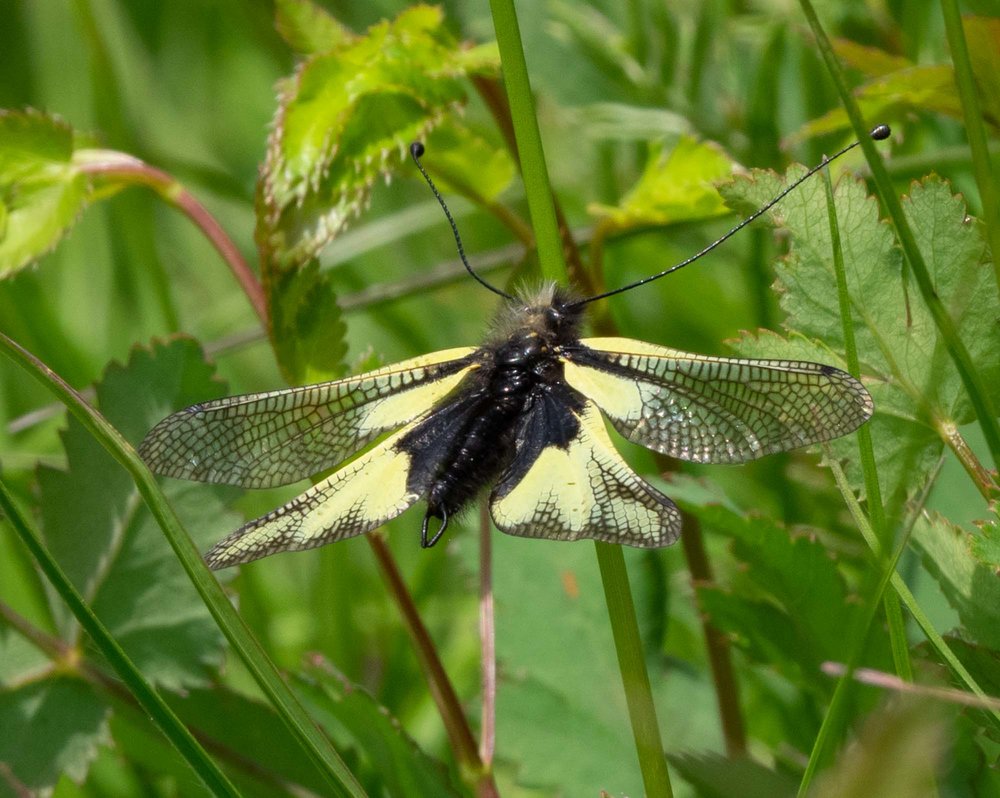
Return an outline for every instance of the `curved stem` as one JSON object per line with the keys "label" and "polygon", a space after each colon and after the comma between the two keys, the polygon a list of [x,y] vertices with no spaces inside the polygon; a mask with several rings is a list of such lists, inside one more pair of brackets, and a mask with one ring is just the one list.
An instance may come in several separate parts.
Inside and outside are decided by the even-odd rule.
{"label": "curved stem", "polygon": [[441,662],[429,632],[423,623],[409,594],[397,565],[383,538],[378,533],[365,535],[372,550],[387,585],[402,615],[415,648],[418,660],[428,682],[432,697],[444,722],[450,742],[462,771],[474,775],[478,797],[485,798],[498,795],[492,776],[483,765],[478,752],[477,746],[458,698]]}
{"label": "curved stem", "polygon": [[117,151],[84,151],[86,158],[78,165],[81,172],[106,178],[124,184],[143,185],[157,192],[161,198],[181,211],[201,230],[227,264],[249,299],[258,318],[266,325],[267,313],[265,298],[260,283],[237,247],[214,217],[192,194],[170,175],[132,156]]}

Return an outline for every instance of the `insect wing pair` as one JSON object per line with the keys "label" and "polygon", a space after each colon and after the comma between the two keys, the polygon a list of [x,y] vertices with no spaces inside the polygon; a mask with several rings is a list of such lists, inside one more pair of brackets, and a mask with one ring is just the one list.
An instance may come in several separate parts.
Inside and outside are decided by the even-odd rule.
{"label": "insect wing pair", "polygon": [[[568,303],[550,287],[529,299],[510,302],[505,333],[477,348],[448,349],[335,382],[223,399],[193,406],[164,419],[145,438],[139,452],[155,472],[173,477],[258,488],[281,486],[339,465],[334,473],[281,507],[241,527],[212,548],[205,557],[211,568],[224,568],[279,552],[306,549],[369,532],[424,499],[428,502],[421,541],[431,546],[457,511],[484,488],[491,487],[490,509],[496,527],[509,534],[558,540],[594,539],[648,548],[670,545],[681,533],[680,513],[674,503],[639,477],[612,446],[605,419],[626,439],[672,457],[700,463],[737,463],[845,435],[864,423],[874,411],[870,395],[856,379],[833,367],[809,362],[720,358],[695,355],[625,338],[580,338]],[[440,519],[440,529],[428,540],[428,521]]]}

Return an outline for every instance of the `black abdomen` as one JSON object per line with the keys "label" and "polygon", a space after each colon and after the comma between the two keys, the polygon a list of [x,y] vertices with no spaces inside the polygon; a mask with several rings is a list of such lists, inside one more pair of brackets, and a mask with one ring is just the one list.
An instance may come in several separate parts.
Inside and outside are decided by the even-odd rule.
{"label": "black abdomen", "polygon": [[[436,542],[453,516],[486,485],[491,483],[512,462],[519,421],[547,387],[541,374],[550,374],[556,357],[542,355],[529,346],[509,344],[494,353],[493,361],[472,378],[477,383],[457,391],[459,398],[435,411],[402,439],[398,447],[411,456],[408,488],[426,498],[427,506],[422,533],[422,545],[429,546]],[[431,518],[441,519],[441,527],[428,538],[428,525]]]}

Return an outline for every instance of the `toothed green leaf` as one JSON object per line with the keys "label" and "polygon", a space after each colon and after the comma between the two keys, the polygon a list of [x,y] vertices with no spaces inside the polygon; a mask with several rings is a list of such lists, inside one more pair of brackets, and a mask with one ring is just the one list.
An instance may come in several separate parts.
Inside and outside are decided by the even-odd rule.
{"label": "toothed green leaf", "polygon": [[375,24],[365,35],[308,58],[284,84],[258,192],[257,238],[266,269],[288,269],[307,262],[363,209],[377,178],[390,176],[407,157],[409,143],[422,138],[464,102],[467,76],[495,72],[498,66],[493,48],[462,49],[445,30],[441,9],[417,5],[402,12],[394,21]]}
{"label": "toothed green leaf", "polygon": [[[890,492],[904,483],[915,490],[942,447],[935,425],[947,421],[960,426],[975,419],[961,381],[938,336],[937,329],[894,244],[890,228],[878,219],[877,206],[856,180],[841,180],[835,193],[855,335],[862,371],[877,408],[871,427],[880,479]],[[915,183],[903,206],[941,298],[990,391],[1000,394],[1000,331],[991,302],[995,287],[980,224],[967,216],[963,202],[938,178]],[[835,353],[844,349],[823,182],[813,179],[788,196],[771,212],[777,223],[791,234],[790,254],[776,267],[782,307],[788,315],[786,326],[807,339],[821,340]],[[770,336],[744,339],[736,346],[745,356],[813,359],[843,367],[842,360],[809,348],[800,338],[784,344]],[[724,189],[726,198],[744,208],[762,204],[786,184],[773,173],[756,172]],[[834,456],[849,459],[848,475],[854,485],[861,485],[854,440],[846,437],[830,443]]]}
{"label": "toothed green leaf", "polygon": [[73,225],[90,200],[90,183],[74,162],[74,135],[71,127],[57,118],[34,111],[0,111],[0,279],[33,262],[51,250]]}
{"label": "toothed green leaf", "polygon": [[[80,592],[150,681],[173,689],[205,683],[212,669],[221,663],[224,640],[126,474],[73,417],[62,436],[68,464],[67,470],[39,467],[43,529],[47,545]],[[112,365],[96,387],[98,406],[106,417],[135,444],[150,427],[173,409],[221,395],[223,386],[213,379],[213,369],[205,363],[198,346],[191,340],[181,339],[150,349],[135,349],[127,365]],[[201,546],[206,547],[240,524],[240,518],[224,507],[237,493],[173,480],[164,486],[173,506]],[[59,607],[61,635],[71,644],[80,633],[75,620]]]}
{"label": "toothed green leaf", "polygon": [[913,540],[923,554],[925,566],[938,582],[945,596],[958,613],[964,628],[974,641],[995,650],[1000,649],[1000,561],[993,556],[996,552],[996,520],[989,524],[990,532],[970,533],[937,515],[919,519],[913,530]]}

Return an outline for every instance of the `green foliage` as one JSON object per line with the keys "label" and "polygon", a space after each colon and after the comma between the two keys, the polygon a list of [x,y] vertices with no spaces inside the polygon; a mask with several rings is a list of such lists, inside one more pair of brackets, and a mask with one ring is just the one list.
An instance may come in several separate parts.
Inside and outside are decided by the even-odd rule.
{"label": "green foliage", "polygon": [[[879,220],[876,204],[855,181],[841,181],[835,192],[839,225],[848,232],[842,244],[859,359],[880,413],[871,424],[879,475],[888,497],[905,486],[918,490],[941,452],[943,427],[967,424],[975,419],[956,369],[944,351],[928,309],[914,299],[917,293],[887,226]],[[994,322],[996,301],[988,255],[980,224],[968,217],[964,204],[939,180],[932,178],[913,186],[904,206],[940,296],[993,394],[1000,393],[1000,366],[994,354],[1000,349],[1000,330]],[[829,360],[830,350],[843,350],[843,339],[822,184],[813,181],[785,199],[773,213],[779,224],[792,235],[793,250],[776,268],[781,299],[793,337],[787,343],[772,335],[744,339],[738,349],[749,356]],[[741,207],[759,206],[786,184],[776,176],[757,172],[752,179],[739,180],[723,192]],[[856,444],[847,437],[830,443],[835,458],[848,460],[848,473],[855,485],[861,487],[860,472],[852,457]]]}
{"label": "green foliage", "polygon": [[[530,262],[534,252],[490,19],[479,6],[344,5],[293,0],[212,4],[183,0],[167,4],[14,3],[0,43],[0,187],[0,331],[13,335],[86,394],[133,444],[168,411],[227,392],[193,338],[143,343],[182,328],[211,351],[234,394],[310,382],[477,340],[495,300],[456,270],[450,231],[418,178],[381,188],[381,178],[417,176],[406,155],[411,140],[426,140],[425,165],[451,204],[474,263]],[[824,153],[840,147],[847,121],[794,8],[593,3],[519,4],[518,12],[551,180],[585,277],[610,288],[655,272],[701,249],[729,226],[719,195],[742,213],[755,209]],[[701,531],[711,576],[687,549],[626,554],[651,683],[676,796],[794,795],[838,684],[821,669],[828,660],[893,671],[883,617],[870,593],[878,567],[816,453],[794,453],[736,469],[685,466],[661,485]],[[17,498],[41,523],[48,549],[126,650],[245,796],[328,795],[330,786],[233,655],[127,477],[80,425],[45,407],[48,397],[0,361],[0,465]],[[898,541],[913,528],[898,574],[984,691],[1000,696],[1000,532],[969,398],[868,186],[845,176],[834,190],[862,376],[878,410],[870,425],[890,531]],[[245,619],[370,796],[483,795],[481,776],[451,744],[397,607],[363,539],[220,573]],[[494,536],[498,679],[495,779],[504,797],[643,793],[604,595],[591,547]],[[981,199],[964,143],[963,110],[936,6],[833,4],[822,12],[869,121],[893,123],[894,139],[881,145],[934,283],[988,391],[1000,396],[1000,316]],[[206,788],[130,697],[0,518],[0,796],[199,795]],[[846,365],[824,186],[814,178],[769,213],[777,235],[760,222],[695,267],[611,301],[597,324],[665,345],[723,354],[725,338],[742,354]],[[973,705],[935,712],[929,698],[902,703],[869,686],[854,688],[810,795],[960,796],[997,793],[995,718]],[[474,736],[481,734],[475,519],[455,519],[453,539],[427,553],[416,546],[419,519],[407,514],[389,525],[387,538],[407,588],[451,679]],[[202,548],[293,494],[294,488],[250,494],[164,480],[165,492]],[[967,16],[963,24],[991,147],[1000,129],[999,19]],[[272,349],[262,347],[258,320],[204,237],[206,219],[217,220],[246,256],[256,242]],[[907,626],[916,683],[942,684],[941,652]],[[822,454],[841,463],[863,500],[856,440],[833,440]],[[703,623],[730,648],[734,689],[716,681]],[[205,205],[202,216],[153,211],[138,182],[174,208],[187,189]],[[719,707],[741,718],[749,757],[724,733]],[[664,465],[622,444],[635,468],[654,481]],[[717,190],[738,162],[775,171],[754,171]]]}
{"label": "green foliage", "polygon": [[88,202],[90,195],[90,183],[74,161],[74,136],[71,127],[60,119],[34,111],[17,112],[3,109],[0,113],[0,277],[17,270],[37,259],[53,248],[74,224]]}

